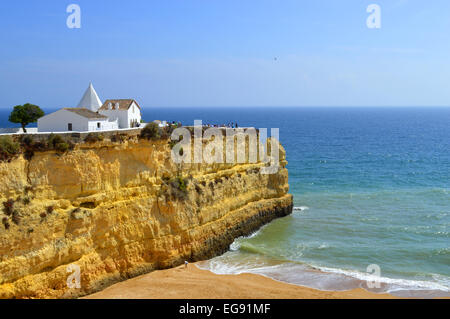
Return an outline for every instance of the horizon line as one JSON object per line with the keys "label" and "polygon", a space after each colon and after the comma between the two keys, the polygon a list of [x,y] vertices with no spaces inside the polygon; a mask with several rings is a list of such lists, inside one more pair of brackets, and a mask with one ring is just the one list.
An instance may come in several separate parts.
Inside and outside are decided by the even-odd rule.
{"label": "horizon line", "polygon": [[[212,108],[253,108],[446,108],[450,107],[450,105],[296,105],[298,106],[290,105],[245,105],[247,106],[239,105],[222,105],[218,106],[198,105],[184,105],[186,106],[174,105],[167,106],[163,105],[159,106],[152,105],[154,106],[140,106],[143,108]],[[48,109],[59,109],[65,107],[50,107],[40,106],[41,108]],[[0,107],[0,109],[11,109],[15,106],[9,107]]]}

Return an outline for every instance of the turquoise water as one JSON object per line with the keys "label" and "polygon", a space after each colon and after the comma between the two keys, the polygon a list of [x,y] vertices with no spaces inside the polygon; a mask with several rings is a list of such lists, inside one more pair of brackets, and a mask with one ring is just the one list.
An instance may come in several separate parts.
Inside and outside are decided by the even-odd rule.
{"label": "turquoise water", "polygon": [[[368,281],[378,280],[381,287],[368,290],[393,293],[402,296],[434,297],[450,295],[450,108],[281,108],[178,108],[174,109],[148,108],[144,110],[146,120],[160,119],[181,121],[191,126],[194,119],[201,119],[205,123],[225,123],[237,121],[240,126],[254,126],[260,128],[280,127],[280,139],[287,152],[290,191],[294,196],[294,211],[291,216],[273,221],[248,238],[239,238],[230,246],[230,251],[201,265],[217,273],[233,273],[250,272],[262,274],[278,280],[325,290],[340,290],[358,287],[368,288]],[[380,278],[367,272],[367,266],[377,264],[381,270]]]}
{"label": "turquoise water", "polygon": [[[222,123],[235,120],[242,126],[253,125],[260,128],[280,127],[280,141],[286,147],[290,182],[290,191],[294,196],[295,209],[292,216],[276,220],[248,238],[238,238],[225,254],[201,265],[217,273],[255,272],[288,282],[326,290],[339,290],[360,287],[369,288],[367,281],[379,280],[381,287],[368,290],[393,293],[402,296],[432,297],[450,295],[450,242],[449,238],[450,208],[450,108],[302,108],[298,109],[282,108],[256,109],[190,110],[186,120],[195,118]],[[381,272],[379,278],[367,272],[367,266],[377,264]]]}

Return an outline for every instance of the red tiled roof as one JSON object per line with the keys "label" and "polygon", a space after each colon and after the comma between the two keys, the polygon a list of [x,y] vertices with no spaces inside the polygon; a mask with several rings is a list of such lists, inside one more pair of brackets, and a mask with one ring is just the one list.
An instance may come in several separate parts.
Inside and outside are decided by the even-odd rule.
{"label": "red tiled roof", "polygon": [[138,103],[133,99],[108,99],[110,100],[106,100],[100,108],[99,110],[108,110],[108,104],[111,103],[112,105],[112,109],[115,110],[116,108],[116,103],[120,104],[119,105],[119,110],[128,110],[131,106],[133,102],[137,105],[139,109],[141,109]]}

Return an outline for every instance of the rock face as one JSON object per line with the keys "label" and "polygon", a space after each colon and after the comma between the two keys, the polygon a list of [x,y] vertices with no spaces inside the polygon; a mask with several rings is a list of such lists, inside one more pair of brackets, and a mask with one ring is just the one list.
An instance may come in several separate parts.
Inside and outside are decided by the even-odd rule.
{"label": "rock face", "polygon": [[[226,251],[236,237],[250,234],[264,224],[275,218],[290,214],[292,210],[292,197],[288,192],[288,178],[284,150],[280,151],[280,168],[276,174],[266,175],[259,173],[265,163],[221,164],[176,164],[171,161],[171,148],[166,140],[151,141],[135,140],[113,143],[109,141],[77,145],[75,150],[62,154],[51,152],[36,153],[30,161],[20,157],[8,162],[0,163],[0,283],[0,298],[73,298],[100,290],[113,283],[154,270],[176,266],[186,260],[195,261],[210,258]],[[80,288],[68,285],[68,278],[78,273],[74,265],[79,268]]]}

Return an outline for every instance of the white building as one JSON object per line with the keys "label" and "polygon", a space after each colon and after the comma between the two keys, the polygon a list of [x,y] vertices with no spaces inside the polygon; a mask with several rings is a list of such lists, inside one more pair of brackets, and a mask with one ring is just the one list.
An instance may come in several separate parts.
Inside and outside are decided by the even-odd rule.
{"label": "white building", "polygon": [[64,108],[38,119],[38,132],[56,132],[79,131],[90,131],[113,130],[121,128],[127,129],[128,128],[138,127],[141,121],[141,108],[135,100],[131,99],[123,99],[107,100],[103,105],[92,84],[90,83],[77,108]]}
{"label": "white building", "polygon": [[38,119],[38,132],[56,132],[79,131],[81,132],[86,131],[92,131],[111,130],[118,129],[118,121],[110,121],[108,117],[84,108],[64,108],[44,116]]}
{"label": "white building", "polygon": [[128,128],[139,127],[141,120],[141,109],[138,103],[133,99],[116,99],[112,100],[106,100],[103,104],[98,111],[101,114],[107,116],[111,120],[117,120],[118,122],[119,128]]}

